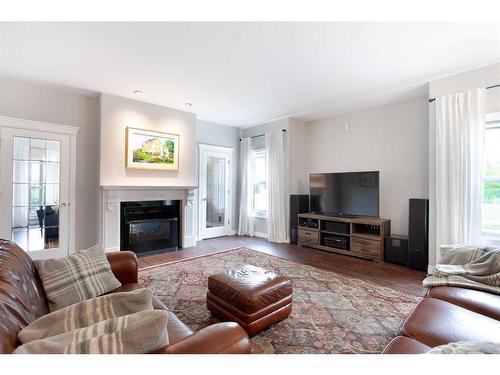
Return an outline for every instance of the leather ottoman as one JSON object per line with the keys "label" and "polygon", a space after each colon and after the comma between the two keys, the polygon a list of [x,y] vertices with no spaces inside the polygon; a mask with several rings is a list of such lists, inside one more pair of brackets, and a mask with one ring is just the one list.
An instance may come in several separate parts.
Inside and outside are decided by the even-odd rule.
{"label": "leather ottoman", "polygon": [[228,270],[221,273],[209,276],[208,281],[207,306],[213,316],[223,320],[234,321],[240,324],[251,337],[268,327],[288,317],[292,309],[292,281],[285,276],[250,265],[246,265],[238,269]]}

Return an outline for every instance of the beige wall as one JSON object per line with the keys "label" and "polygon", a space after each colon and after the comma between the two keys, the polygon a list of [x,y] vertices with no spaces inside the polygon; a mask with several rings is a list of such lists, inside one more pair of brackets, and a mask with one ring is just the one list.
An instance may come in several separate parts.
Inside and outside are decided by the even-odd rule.
{"label": "beige wall", "polygon": [[80,127],[77,137],[76,178],[76,225],[75,244],[77,249],[88,247],[98,243],[98,176],[99,172],[98,163],[98,100],[96,95],[90,95],[77,90],[5,77],[0,77],[0,115],[11,117],[76,126]]}
{"label": "beige wall", "polygon": [[[392,234],[408,234],[408,198],[428,198],[428,108],[427,97],[404,101],[396,102],[347,114],[327,118],[306,123],[307,173],[322,172],[370,171],[375,170],[380,171],[380,216],[391,220]],[[347,124],[349,129],[344,129]]]}
{"label": "beige wall", "polygon": [[307,171],[308,149],[309,145],[307,143],[307,126],[305,122],[295,119],[290,119],[289,128],[289,134],[288,138],[289,142],[289,188],[290,194],[309,194],[309,179]]}
{"label": "beige wall", "polygon": [[[196,186],[196,169],[195,165],[196,149],[196,115],[191,113],[177,110],[106,94],[102,94],[100,100],[101,125],[100,134],[100,185],[105,186]],[[179,171],[132,170],[126,169],[125,142],[126,129],[128,126],[145,129],[179,134]]]}

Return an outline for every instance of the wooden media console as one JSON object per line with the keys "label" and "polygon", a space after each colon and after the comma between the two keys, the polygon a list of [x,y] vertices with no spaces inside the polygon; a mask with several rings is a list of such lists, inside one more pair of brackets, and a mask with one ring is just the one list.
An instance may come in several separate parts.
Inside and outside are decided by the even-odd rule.
{"label": "wooden media console", "polygon": [[379,262],[383,262],[384,258],[384,241],[386,236],[390,235],[390,220],[386,219],[367,217],[340,217],[311,213],[298,214],[298,245],[304,246],[328,251],[346,255],[369,259]]}

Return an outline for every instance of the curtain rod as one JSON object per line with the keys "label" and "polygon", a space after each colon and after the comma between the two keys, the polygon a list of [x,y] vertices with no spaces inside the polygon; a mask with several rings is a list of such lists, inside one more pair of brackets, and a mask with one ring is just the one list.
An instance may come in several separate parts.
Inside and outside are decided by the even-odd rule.
{"label": "curtain rod", "polygon": [[[498,87],[500,87],[500,84],[495,84],[497,85],[494,85],[486,87],[486,89],[490,89]],[[427,101],[430,103],[435,101],[437,99],[435,98],[431,98]]]}
{"label": "curtain rod", "polygon": [[[251,138],[251,139],[263,136],[266,134],[264,133],[262,134],[261,134],[249,137]],[[281,129],[283,130],[281,131],[286,133],[288,131],[285,129]],[[243,138],[240,138],[240,142],[242,139]]]}

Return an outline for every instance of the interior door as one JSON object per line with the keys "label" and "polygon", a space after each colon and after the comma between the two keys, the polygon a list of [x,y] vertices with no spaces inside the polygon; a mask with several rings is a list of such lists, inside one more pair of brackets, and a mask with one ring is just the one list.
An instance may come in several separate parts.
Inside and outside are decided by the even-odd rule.
{"label": "interior door", "polygon": [[200,200],[199,205],[200,229],[200,234],[202,239],[224,236],[230,234],[231,196],[230,186],[231,164],[233,149],[229,148],[214,146],[200,145],[200,181],[199,194]]}
{"label": "interior door", "polygon": [[68,135],[20,129],[2,128],[1,132],[0,196],[0,206],[2,214],[0,224],[0,237],[10,239],[30,254],[33,259],[60,257],[67,255],[69,248],[69,154],[70,140]]}

